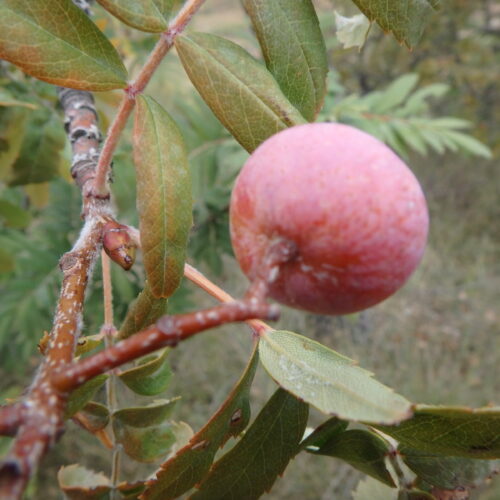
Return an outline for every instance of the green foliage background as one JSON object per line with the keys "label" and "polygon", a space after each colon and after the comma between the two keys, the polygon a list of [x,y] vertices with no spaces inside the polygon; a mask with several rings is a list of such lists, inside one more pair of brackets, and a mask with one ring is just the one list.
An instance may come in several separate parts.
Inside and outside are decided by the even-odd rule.
{"label": "green foliage background", "polygon": [[[431,236],[423,265],[404,290],[377,308],[346,318],[311,317],[286,310],[279,327],[307,332],[320,341],[357,360],[410,399],[432,403],[484,405],[500,392],[498,291],[500,287],[500,211],[498,203],[500,185],[498,121],[498,60],[500,13],[491,1],[445,0],[417,48],[410,52],[374,25],[362,51],[342,49],[335,36],[333,7],[344,15],[356,14],[351,1],[316,1],[327,44],[330,69],[329,92],[321,118],[349,122],[384,139],[407,160],[423,184],[431,212]],[[11,397],[28,382],[40,359],[35,346],[45,330],[49,330],[60,281],[57,261],[79,234],[81,197],[68,178],[69,152],[60,140],[60,117],[55,108],[54,88],[23,76],[11,66],[0,62],[1,103],[19,99],[38,108],[0,104],[0,396]],[[188,145],[194,189],[194,223],[189,244],[190,260],[236,296],[246,285],[233,260],[228,234],[228,202],[232,184],[247,155],[194,92],[176,57],[168,57],[148,89],[176,119]],[[248,358],[249,342],[244,327],[229,327],[196,338],[172,354],[175,376],[171,394],[183,394],[184,400],[175,415],[197,429],[217,406]],[[348,498],[360,475],[351,469],[326,457],[312,457],[302,454],[273,489],[272,498]],[[194,21],[194,28],[229,37],[258,56],[257,44],[237,1],[210,1]],[[116,181],[113,188],[120,221],[136,225],[134,174],[129,136],[124,136],[114,162]],[[96,17],[121,50],[132,75],[155,40],[119,24],[96,6]],[[34,483],[33,490],[55,492],[47,478],[54,478],[55,463],[78,461],[82,454],[105,470],[108,458],[96,442],[81,442],[79,452],[65,437]],[[18,137],[36,139],[38,130],[26,126],[37,115],[54,140],[38,146],[41,157],[48,159],[43,177],[30,177],[31,158],[21,155],[15,169],[7,168],[9,156],[24,148]],[[128,306],[141,289],[144,278],[139,264],[128,274],[113,266],[116,318],[123,319]],[[96,334],[102,321],[101,284],[97,269],[86,304],[85,333]],[[180,312],[213,302],[185,282],[169,302],[169,312]],[[103,129],[110,122],[116,102],[114,92],[97,96]],[[258,371],[253,397],[262,404],[272,391],[272,383]],[[500,492],[497,480],[496,489],[475,492],[476,498],[493,500]],[[489,146],[495,159],[488,159],[488,150],[462,133],[467,132]],[[130,480],[141,471],[124,464]],[[442,117],[456,117],[454,122],[442,123]]]}

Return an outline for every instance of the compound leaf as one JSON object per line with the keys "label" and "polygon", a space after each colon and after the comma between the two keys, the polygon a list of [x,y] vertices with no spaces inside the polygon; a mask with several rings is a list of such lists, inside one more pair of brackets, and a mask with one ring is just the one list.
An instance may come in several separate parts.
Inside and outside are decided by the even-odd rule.
{"label": "compound leaf", "polygon": [[168,27],[165,19],[153,0],[97,0],[104,8],[127,25],[146,32],[162,32]]}
{"label": "compound leaf", "polygon": [[397,440],[403,445],[425,452],[472,458],[482,458],[491,459],[500,458],[500,408],[489,407],[476,409],[461,407],[450,407],[417,405],[412,418],[395,426],[388,426],[376,425],[376,427]]}
{"label": "compound leaf", "polygon": [[262,363],[268,372],[281,386],[325,413],[334,415],[346,420],[363,421],[369,423],[396,423],[411,416],[411,405],[405,398],[397,394],[391,389],[372,378],[371,373],[355,365],[354,361],[341,355],[317,342],[292,332],[271,330],[266,332],[261,338],[259,349]]}
{"label": "compound leaf", "polygon": [[192,207],[191,182],[186,147],[177,125],[164,109],[150,97],[140,96],[138,100],[134,128],[134,160],[137,176],[137,206],[139,215],[141,239],[145,269],[151,292],[154,297],[169,297],[176,289],[182,280],[188,235],[192,222]]}
{"label": "compound leaf", "polygon": [[276,81],[266,68],[241,47],[221,37],[202,33],[178,36],[175,43],[182,63],[191,80],[205,101],[223,124],[246,150],[251,152],[264,140],[285,128],[305,122],[303,117],[284,95]]}
{"label": "compound leaf", "polygon": [[46,0],[42,2],[27,0],[3,0],[0,4],[1,27],[0,32],[0,57],[20,67],[24,72],[41,80],[67,87],[84,90],[99,91],[125,87],[127,74],[118,54],[110,42],[85,14],[69,0]]}
{"label": "compound leaf", "polygon": [[205,426],[191,438],[188,444],[184,447],[173,457],[164,463],[156,473],[156,477],[147,483],[147,488],[143,496],[143,500],[168,500],[177,498],[202,480],[209,470],[218,449],[231,437],[239,435],[246,427],[250,419],[249,393],[258,362],[258,356],[256,348],[243,374],[227,398]]}
{"label": "compound leaf", "polygon": [[322,106],[326,91],[326,78],[328,67],[325,43],[319,26],[319,22],[311,0],[276,0],[271,2],[267,0],[243,0],[243,4],[250,17],[261,47],[267,67],[273,75],[280,86],[282,91],[307,120],[313,121]]}
{"label": "compound leaf", "polygon": [[190,497],[193,500],[227,500],[244,498],[248,500],[259,499],[263,493],[270,490],[277,477],[283,473],[290,460],[299,451],[299,444],[306,426],[309,409],[308,405],[300,401],[283,389],[278,389],[261,411],[250,428],[236,445],[213,466],[209,474],[199,487],[199,491]]}

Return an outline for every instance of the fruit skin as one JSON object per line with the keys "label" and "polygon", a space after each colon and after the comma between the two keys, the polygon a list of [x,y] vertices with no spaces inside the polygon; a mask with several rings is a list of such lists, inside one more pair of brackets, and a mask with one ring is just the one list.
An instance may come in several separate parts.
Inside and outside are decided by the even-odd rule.
{"label": "fruit skin", "polygon": [[377,304],[400,288],[417,266],[424,252],[428,230],[428,213],[425,199],[417,179],[401,159],[379,140],[353,127],[332,123],[317,123],[297,126],[278,133],[261,144],[248,159],[238,177],[231,197],[230,212],[231,239],[238,262],[250,280],[256,278],[270,244],[281,238],[293,241],[297,246],[299,256],[280,266],[278,277],[270,276],[269,295],[281,303],[316,313],[338,315],[356,312]]}

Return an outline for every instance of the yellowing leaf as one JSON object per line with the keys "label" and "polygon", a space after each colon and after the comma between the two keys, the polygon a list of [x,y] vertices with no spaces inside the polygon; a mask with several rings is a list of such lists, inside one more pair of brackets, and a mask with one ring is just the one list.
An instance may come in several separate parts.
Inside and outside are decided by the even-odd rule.
{"label": "yellowing leaf", "polygon": [[176,124],[164,109],[150,97],[141,96],[138,100],[134,129],[134,159],[137,175],[137,203],[139,215],[141,239],[145,269],[152,295],[156,297],[169,297],[179,285],[182,277],[189,229],[192,223],[192,206],[191,183],[186,147]]}
{"label": "yellowing leaf", "polygon": [[126,87],[126,71],[116,51],[107,39],[84,13],[69,0],[46,0],[42,1],[22,0],[1,0],[0,5],[0,57],[20,67],[24,72],[41,80],[71,88],[95,91]]}

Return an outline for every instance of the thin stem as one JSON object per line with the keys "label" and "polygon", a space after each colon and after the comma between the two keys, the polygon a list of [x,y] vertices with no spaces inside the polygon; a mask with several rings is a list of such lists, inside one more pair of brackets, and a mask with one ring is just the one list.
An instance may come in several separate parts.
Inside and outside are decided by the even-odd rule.
{"label": "thin stem", "polygon": [[[114,343],[114,335],[116,331],[114,324],[112,298],[113,300],[110,260],[105,251],[101,250],[103,286],[104,314],[104,325],[103,329],[105,334],[105,346],[107,350],[112,347]],[[117,445],[115,436],[111,425],[110,427],[110,438],[113,444],[111,466],[111,483],[112,487],[110,499],[115,500],[117,497],[116,487],[119,480],[121,460],[121,447]],[[106,381],[106,392],[107,406],[111,415],[118,407],[116,388],[116,376],[113,370]]]}
{"label": "thin stem", "polygon": [[[192,266],[186,263],[184,267],[184,276],[192,282],[221,302],[226,303],[235,301],[234,297],[216,285],[198,270]],[[253,330],[259,336],[272,328],[261,320],[255,319],[251,319],[245,321]]]}
{"label": "thin stem", "polygon": [[128,86],[122,99],[116,116],[111,125],[100,154],[93,186],[93,194],[99,197],[108,197],[109,193],[106,183],[110,164],[120,136],[135,105],[137,95],[142,93],[164,57],[171,48],[177,35],[181,33],[197,10],[201,7],[205,0],[187,0],[183,7],[169,25],[158,41],[134,82]]}

